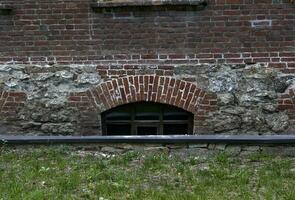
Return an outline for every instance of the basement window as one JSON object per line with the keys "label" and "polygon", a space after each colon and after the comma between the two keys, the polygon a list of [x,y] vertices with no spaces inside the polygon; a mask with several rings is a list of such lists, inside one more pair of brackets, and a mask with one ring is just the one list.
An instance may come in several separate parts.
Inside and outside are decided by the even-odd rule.
{"label": "basement window", "polygon": [[99,1],[92,3],[91,4],[92,9],[96,12],[116,12],[143,11],[167,11],[171,10],[178,11],[196,11],[203,10],[207,5],[207,0],[178,0],[174,1],[168,0],[146,0],[142,1],[134,0],[99,0]]}
{"label": "basement window", "polygon": [[0,3],[0,15],[7,15],[11,14],[12,11],[12,7],[8,5],[5,5]]}
{"label": "basement window", "polygon": [[103,135],[179,135],[192,134],[193,120],[193,114],[182,109],[172,106],[164,104],[147,102],[140,102],[138,103],[134,103],[128,104],[111,109],[102,113],[102,123]]}

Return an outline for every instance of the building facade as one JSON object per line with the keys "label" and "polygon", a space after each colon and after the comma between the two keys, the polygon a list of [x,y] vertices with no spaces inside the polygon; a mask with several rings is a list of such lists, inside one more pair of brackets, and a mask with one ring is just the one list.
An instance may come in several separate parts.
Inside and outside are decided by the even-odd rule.
{"label": "building facade", "polygon": [[0,0],[0,134],[64,134],[68,135],[163,134],[240,134],[244,133],[261,134],[273,134],[292,133],[295,119],[294,95],[295,61],[295,4],[289,0],[235,0],[127,1],[60,0]]}

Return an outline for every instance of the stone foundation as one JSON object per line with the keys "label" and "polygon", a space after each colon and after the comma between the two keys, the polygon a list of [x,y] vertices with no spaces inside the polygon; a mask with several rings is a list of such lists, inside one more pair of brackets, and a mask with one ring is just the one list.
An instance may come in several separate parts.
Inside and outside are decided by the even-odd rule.
{"label": "stone foundation", "polygon": [[172,156],[177,156],[181,158],[186,158],[193,157],[204,158],[212,156],[219,153],[224,153],[229,156],[246,157],[253,155],[253,156],[261,154],[263,155],[278,156],[282,156],[295,157],[295,145],[270,145],[256,144],[258,145],[237,144],[233,145],[229,144],[219,144],[207,143],[205,144],[172,144],[168,145],[154,144],[98,144],[76,145],[72,145],[75,149],[84,153],[85,154],[103,154],[107,156],[114,154],[123,154],[127,153],[136,152],[147,154],[156,154],[163,153],[168,154]]}
{"label": "stone foundation", "polygon": [[292,134],[294,113],[294,76],[284,74],[274,68],[268,68],[261,64],[247,65],[227,65],[177,65],[171,68],[173,73],[168,76],[160,76],[149,72],[149,68],[144,69],[141,75],[124,76],[111,79],[104,79],[97,73],[98,67],[91,65],[72,65],[68,66],[50,65],[0,65],[0,117],[1,121],[0,134],[68,135],[101,135],[101,113],[113,107],[134,102],[146,101],[171,105],[181,108],[194,114],[194,134]]}

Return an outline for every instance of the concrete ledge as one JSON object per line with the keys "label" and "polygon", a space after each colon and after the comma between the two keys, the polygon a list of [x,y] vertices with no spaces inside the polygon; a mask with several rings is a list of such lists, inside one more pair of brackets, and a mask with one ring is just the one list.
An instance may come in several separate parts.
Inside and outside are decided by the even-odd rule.
{"label": "concrete ledge", "polygon": [[189,144],[206,143],[212,143],[219,144],[217,143],[232,144],[295,144],[295,135],[266,135],[262,136],[254,135],[188,135],[154,136],[16,136],[0,135],[0,144],[58,144],[81,143],[103,143],[107,144],[112,143],[146,143],[169,144],[176,144],[185,143]]}

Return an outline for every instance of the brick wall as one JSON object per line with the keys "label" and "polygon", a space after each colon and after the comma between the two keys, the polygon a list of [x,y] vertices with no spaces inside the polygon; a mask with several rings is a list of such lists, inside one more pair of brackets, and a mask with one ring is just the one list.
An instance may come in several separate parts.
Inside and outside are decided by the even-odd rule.
{"label": "brick wall", "polygon": [[[64,64],[71,63],[90,63],[107,65],[112,64],[171,64],[202,63],[245,63],[260,62],[269,63],[273,67],[277,67],[288,72],[294,72],[294,58],[295,34],[294,30],[295,6],[288,0],[209,0],[208,5],[204,10],[196,11],[170,11],[160,12],[144,11],[120,12],[110,11],[99,13],[94,12],[91,7],[92,0],[53,0],[49,1],[39,0],[2,0],[1,4],[12,5],[14,9],[11,15],[0,16],[0,48],[1,55],[0,62],[37,63],[55,62]],[[110,76],[115,72],[109,70]]]}

